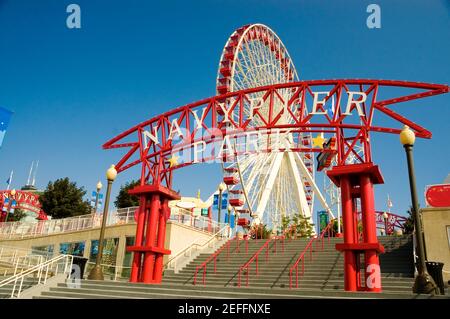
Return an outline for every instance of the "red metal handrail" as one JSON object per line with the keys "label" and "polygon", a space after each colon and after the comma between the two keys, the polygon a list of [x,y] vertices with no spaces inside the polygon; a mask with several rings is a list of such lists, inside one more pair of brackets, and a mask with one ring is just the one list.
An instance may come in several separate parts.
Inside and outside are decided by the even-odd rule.
{"label": "red metal handrail", "polygon": [[246,244],[245,245],[246,253],[248,253],[248,244],[249,240],[248,238],[238,239],[236,236],[236,250],[235,250],[236,252],[240,252],[240,241],[245,240]]}
{"label": "red metal handrail", "polygon": [[[207,284],[206,283],[206,273],[207,265],[210,261],[214,259],[214,273],[216,273],[216,266],[217,258],[221,252],[225,250],[226,248],[227,254],[227,262],[229,259],[230,247],[233,240],[236,240],[236,246],[235,250],[236,252],[240,252],[240,241],[245,240],[246,242],[245,246],[246,252],[247,254],[248,252],[248,239],[240,239],[236,236],[228,241],[227,243],[218,250],[205,261],[200,265],[196,267],[196,270],[194,274],[194,279],[193,284],[196,285],[198,271],[203,268],[202,281],[203,285]],[[284,252],[284,247],[283,250]]]}
{"label": "red metal handrail", "polygon": [[273,239],[275,239],[274,244],[274,251],[276,254],[277,250],[277,240],[280,240],[281,241],[282,249],[283,254],[284,252],[284,248],[285,242],[284,244],[285,238],[285,236],[277,236],[272,238]]}
{"label": "red metal handrail", "polygon": [[214,273],[216,273],[216,266],[217,258],[221,252],[222,253],[226,248],[227,256],[227,260],[229,260],[229,256],[230,246],[232,241],[235,240],[237,241],[237,248],[235,249],[239,249],[239,237],[235,237],[231,239],[224,245],[199,266],[197,266],[194,275],[194,279],[193,284],[196,285],[198,271],[203,268],[202,281],[203,285],[207,284],[206,283],[205,278],[206,274],[207,264],[212,260],[214,260]]}
{"label": "red metal handrail", "polygon": [[326,232],[328,235],[328,242],[330,242],[331,232],[331,228],[333,224],[334,220],[331,220],[329,224],[327,226],[321,233],[318,237],[313,237],[308,243],[305,248],[301,253],[292,267],[290,268],[289,273],[289,284],[290,290],[292,287],[292,279],[294,268],[296,272],[296,288],[298,288],[298,266],[300,261],[302,261],[302,269],[301,276],[303,276],[304,272],[304,257],[305,253],[309,250],[310,261],[311,259],[312,261],[313,253],[312,255],[313,249],[313,245],[315,241],[316,243],[316,250],[317,248],[318,242],[320,239],[322,246],[322,251],[324,248],[324,241],[323,239]]}
{"label": "red metal handrail", "polygon": [[241,274],[244,269],[246,269],[247,270],[246,275],[247,273],[246,280],[246,286],[248,286],[249,282],[250,265],[254,260],[256,264],[256,275],[258,275],[258,258],[260,253],[266,248],[266,262],[268,259],[270,244],[270,243],[273,239],[275,244],[274,248],[275,248],[274,252],[276,253],[276,244],[277,240],[281,240],[282,242],[282,250],[284,253],[284,236],[278,236],[271,239],[268,239],[252,257],[244,264],[240,267],[238,274],[238,287],[241,287]]}

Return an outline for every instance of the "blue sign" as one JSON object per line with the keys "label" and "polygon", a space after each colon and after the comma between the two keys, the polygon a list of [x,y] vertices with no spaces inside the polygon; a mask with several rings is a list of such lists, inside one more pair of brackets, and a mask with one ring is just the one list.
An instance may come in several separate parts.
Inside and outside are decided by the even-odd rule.
{"label": "blue sign", "polygon": [[[97,192],[95,191],[92,192],[91,203],[91,205],[94,209],[95,207],[95,203],[97,195]],[[101,207],[103,202],[103,194],[100,193],[98,196],[98,207]]]}
{"label": "blue sign", "polygon": [[222,196],[222,209],[226,209],[228,206],[228,193],[223,193]]}
{"label": "blue sign", "polygon": [[[222,193],[222,202],[221,209],[227,209],[228,205],[228,193]],[[218,209],[219,194],[214,194],[213,203],[214,208],[217,209]]]}
{"label": "blue sign", "polygon": [[1,209],[5,212],[6,212],[8,208],[7,207],[9,202],[9,198],[5,198],[4,201],[3,208]]}
{"label": "blue sign", "polygon": [[12,200],[10,208],[10,213],[13,213],[15,208],[16,208],[17,202],[14,200]]}
{"label": "blue sign", "polygon": [[229,215],[227,212],[225,215],[225,223],[229,223],[231,228],[233,229],[235,226],[235,217],[233,213],[230,214],[231,216],[230,222],[229,219],[228,221]]}

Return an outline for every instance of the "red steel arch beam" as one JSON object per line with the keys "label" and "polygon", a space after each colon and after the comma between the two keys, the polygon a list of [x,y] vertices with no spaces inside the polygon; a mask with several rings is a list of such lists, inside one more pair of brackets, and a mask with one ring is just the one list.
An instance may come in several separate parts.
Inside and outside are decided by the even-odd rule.
{"label": "red steel arch beam", "polygon": [[[257,130],[284,129],[303,131],[335,131],[342,164],[351,152],[356,140],[365,140],[369,132],[378,132],[398,134],[401,127],[385,127],[373,124],[374,112],[383,113],[397,122],[410,126],[415,131],[418,137],[431,138],[431,132],[389,108],[390,105],[449,92],[449,87],[445,85],[416,82],[366,79],[335,79],[333,80],[314,80],[272,85],[232,92],[208,98],[182,106],[154,117],[135,126],[113,138],[103,145],[103,149],[128,148],[127,152],[117,164],[117,168],[119,172],[136,165],[142,163],[141,185],[151,180],[158,183],[163,182],[170,186],[172,168],[166,162],[166,158],[173,147],[169,134],[174,124],[186,130],[186,145],[200,139],[194,136],[201,128],[208,133],[218,132],[225,133],[225,122],[227,115],[233,129],[246,131]],[[293,120],[292,124],[286,125],[277,122],[283,110],[277,113],[270,107],[271,112],[265,118],[256,107],[253,113],[253,117],[259,117],[265,125],[258,127],[249,127],[250,120],[243,115],[242,103],[248,103],[251,99],[251,94],[257,92],[262,93],[263,101],[273,103],[274,99],[286,104],[289,115]],[[336,112],[333,117],[308,114],[305,118],[301,109],[296,116],[292,110],[294,104],[299,104],[300,108],[312,106],[306,104],[306,100],[312,98],[315,88],[321,89],[325,86],[330,86],[329,93],[325,98],[325,104],[333,96],[337,98]],[[372,96],[364,104],[364,116],[360,116],[361,124],[346,123],[346,115],[342,114],[344,106],[340,102],[344,93],[352,92],[351,86],[358,86],[360,91],[366,93],[367,97]],[[419,90],[421,91],[387,99],[377,100],[384,87],[393,87]],[[288,101],[281,101],[277,89],[292,88],[293,92],[292,98]],[[158,144],[149,139],[146,146],[142,136],[143,131],[158,133]],[[345,138],[344,132],[347,128],[355,130],[355,140]],[[366,144],[366,152],[370,158],[370,145]],[[353,117],[357,116],[355,107],[352,107]],[[320,118],[321,123],[313,123],[312,120]],[[228,106],[220,101],[232,101]],[[319,104],[317,111],[324,111]],[[219,112],[220,106],[227,112]],[[137,153],[139,158],[131,160]],[[215,139],[205,140],[208,144]],[[203,108],[202,113],[197,112]]]}

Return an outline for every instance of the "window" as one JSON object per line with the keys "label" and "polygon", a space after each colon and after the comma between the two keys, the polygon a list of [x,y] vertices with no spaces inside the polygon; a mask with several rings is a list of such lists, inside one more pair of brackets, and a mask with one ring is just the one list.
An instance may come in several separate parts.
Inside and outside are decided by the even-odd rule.
{"label": "window", "polygon": [[47,257],[53,257],[54,245],[48,245],[46,246],[33,246],[32,249],[32,254],[37,255],[41,255]]}
{"label": "window", "polygon": [[[103,252],[101,264],[114,265],[115,265],[116,261],[117,251],[119,239],[117,238],[110,238],[104,240]],[[94,262],[95,262],[97,257],[98,251],[99,241],[97,240],[92,240],[91,245],[91,250],[89,258],[89,261]]]}
{"label": "window", "polygon": [[126,244],[124,258],[122,266],[123,266],[122,273],[122,277],[129,277],[131,273],[132,257],[133,256],[132,252],[127,251],[126,248],[126,247],[134,245],[135,237],[126,237]]}
{"label": "window", "polygon": [[60,254],[65,254],[69,255],[78,256],[82,257],[84,253],[85,246],[85,242],[75,242],[73,243],[61,243],[60,246]]}
{"label": "window", "polygon": [[[109,275],[112,279],[115,275],[115,271],[116,271],[115,267],[116,263],[117,251],[119,240],[118,238],[110,238],[104,240],[103,251],[102,259],[100,263],[104,267],[102,267],[104,275]],[[88,267],[88,271],[90,271],[95,263],[98,254],[99,246],[99,240],[91,240],[91,249],[89,259]]]}

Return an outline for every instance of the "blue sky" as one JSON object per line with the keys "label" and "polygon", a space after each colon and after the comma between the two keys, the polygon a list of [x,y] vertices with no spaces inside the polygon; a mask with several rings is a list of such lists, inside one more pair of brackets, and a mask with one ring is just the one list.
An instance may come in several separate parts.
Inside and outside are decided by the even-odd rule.
{"label": "blue sky", "polygon": [[[217,67],[224,44],[234,29],[248,23],[262,23],[271,27],[285,43],[302,79],[351,78],[372,78],[416,81],[450,84],[450,5],[448,1],[215,1],[164,1],[0,0],[0,105],[15,112],[0,152],[0,187],[5,187],[11,168],[15,172],[12,186],[18,188],[25,184],[32,159],[40,161],[37,182],[38,188],[45,188],[48,181],[67,176],[91,192],[108,167],[119,159],[121,152],[102,150],[101,145],[113,136],[150,117],[181,105],[214,95]],[[448,142],[449,138],[450,98],[450,94],[420,100],[401,107],[400,112],[433,132],[432,140],[417,140],[415,150],[418,190],[423,205],[423,190],[426,185],[441,183],[450,171]],[[386,197],[389,192],[394,205],[392,210],[403,215],[410,202],[405,156],[396,136],[376,134],[371,137],[374,162],[380,166],[386,183],[376,187],[376,209],[386,209]],[[208,196],[222,179],[218,165],[198,165],[176,171],[173,188],[187,195],[195,195],[200,188],[204,197]],[[66,24],[66,6],[75,2],[81,6],[82,29],[67,29]],[[381,5],[382,29],[368,29],[366,8],[371,2]],[[121,184],[139,175],[138,169],[120,174],[113,190],[115,195]]]}

